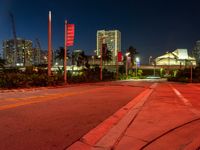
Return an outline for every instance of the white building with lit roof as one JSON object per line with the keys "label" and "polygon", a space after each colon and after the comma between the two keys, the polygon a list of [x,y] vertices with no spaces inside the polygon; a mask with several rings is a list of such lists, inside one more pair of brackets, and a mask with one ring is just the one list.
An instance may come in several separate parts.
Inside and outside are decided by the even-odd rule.
{"label": "white building with lit roof", "polygon": [[184,66],[191,65],[196,66],[196,62],[195,58],[188,55],[188,50],[186,49],[176,49],[176,50],[171,52],[167,52],[163,55],[156,58],[155,57],[155,61],[156,65],[161,66]]}

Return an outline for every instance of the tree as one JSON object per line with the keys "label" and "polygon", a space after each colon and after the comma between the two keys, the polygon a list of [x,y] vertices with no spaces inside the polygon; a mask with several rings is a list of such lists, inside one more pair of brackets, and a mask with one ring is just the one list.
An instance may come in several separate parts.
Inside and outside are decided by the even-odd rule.
{"label": "tree", "polygon": [[84,52],[83,50],[78,56],[77,61],[77,66],[84,66],[86,61],[87,57]]}
{"label": "tree", "polygon": [[112,61],[112,55],[111,51],[107,48],[107,44],[102,44],[102,60],[108,63],[108,62]]}
{"label": "tree", "polygon": [[[57,59],[61,61],[63,65],[64,61],[63,63],[64,57],[64,47],[58,47],[60,48],[56,50],[56,54],[55,59]],[[67,58],[69,59],[70,58],[69,49],[67,51]]]}
{"label": "tree", "polygon": [[138,52],[137,52],[136,48],[135,48],[132,46],[130,46],[127,51],[127,52],[131,53],[129,55],[130,58],[131,56],[131,61],[133,65],[135,60],[135,59],[138,54],[140,53]]}
{"label": "tree", "polygon": [[74,51],[72,54],[72,64],[75,65],[79,66],[83,66],[88,62],[88,58],[87,55],[85,55],[84,51]]}
{"label": "tree", "polygon": [[0,68],[4,68],[4,67],[6,63],[6,61],[4,59],[0,58]]}

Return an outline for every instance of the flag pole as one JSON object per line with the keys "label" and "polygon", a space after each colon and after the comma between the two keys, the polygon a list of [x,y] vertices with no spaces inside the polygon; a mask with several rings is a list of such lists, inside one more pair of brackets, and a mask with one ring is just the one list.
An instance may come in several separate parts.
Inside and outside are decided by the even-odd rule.
{"label": "flag pole", "polygon": [[65,32],[64,36],[65,34],[64,40],[65,38],[64,49],[64,57],[63,61],[64,59],[64,65],[63,63],[64,67],[64,82],[66,85],[67,81],[67,70],[66,72],[67,68],[67,58],[66,60],[67,56],[67,20],[65,20]]}
{"label": "flag pole", "polygon": [[52,45],[51,40],[51,11],[49,11],[48,26],[48,76],[51,76],[51,64],[52,50],[51,43]]}

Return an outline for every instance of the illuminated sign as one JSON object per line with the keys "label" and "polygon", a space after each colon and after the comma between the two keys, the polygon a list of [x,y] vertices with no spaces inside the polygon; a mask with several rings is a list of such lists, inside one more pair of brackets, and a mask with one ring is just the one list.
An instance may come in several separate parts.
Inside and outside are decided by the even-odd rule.
{"label": "illuminated sign", "polygon": [[67,24],[67,41],[66,45],[69,46],[73,46],[74,42],[74,37],[75,29],[75,25],[73,24]]}

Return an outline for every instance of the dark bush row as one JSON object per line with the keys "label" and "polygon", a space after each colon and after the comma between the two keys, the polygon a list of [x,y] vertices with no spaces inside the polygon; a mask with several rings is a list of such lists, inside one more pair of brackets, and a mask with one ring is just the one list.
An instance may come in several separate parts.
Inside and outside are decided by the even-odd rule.
{"label": "dark bush row", "polygon": [[[25,71],[21,71],[15,68],[4,70],[0,75],[0,88],[15,88],[28,87],[47,86],[61,85],[64,83],[62,70],[58,70],[58,71],[53,73],[53,75],[49,77],[47,74],[47,70],[42,68],[38,68],[35,71],[33,67],[27,67]],[[92,82],[96,82],[100,81],[100,71],[99,67],[96,67],[92,69],[85,69],[78,72],[69,72],[68,70],[67,77],[67,82],[70,83]],[[103,81],[113,80],[115,79],[114,74],[113,72],[110,72],[105,69],[103,71]]]}
{"label": "dark bush row", "polygon": [[191,69],[189,68],[187,68],[183,70],[178,70],[176,71],[176,75],[169,77],[168,76],[168,81],[183,82],[190,82],[199,83],[200,81],[200,67],[195,67],[197,68],[193,68],[192,71],[192,79],[191,76]]}
{"label": "dark bush row", "polygon": [[29,74],[19,73],[7,73],[9,74],[4,74],[0,76],[0,87],[5,88],[15,88],[26,87],[43,86],[50,86],[57,85],[61,84],[62,78],[58,76],[54,76],[48,77],[47,74],[36,74],[36,73],[28,75]]}

